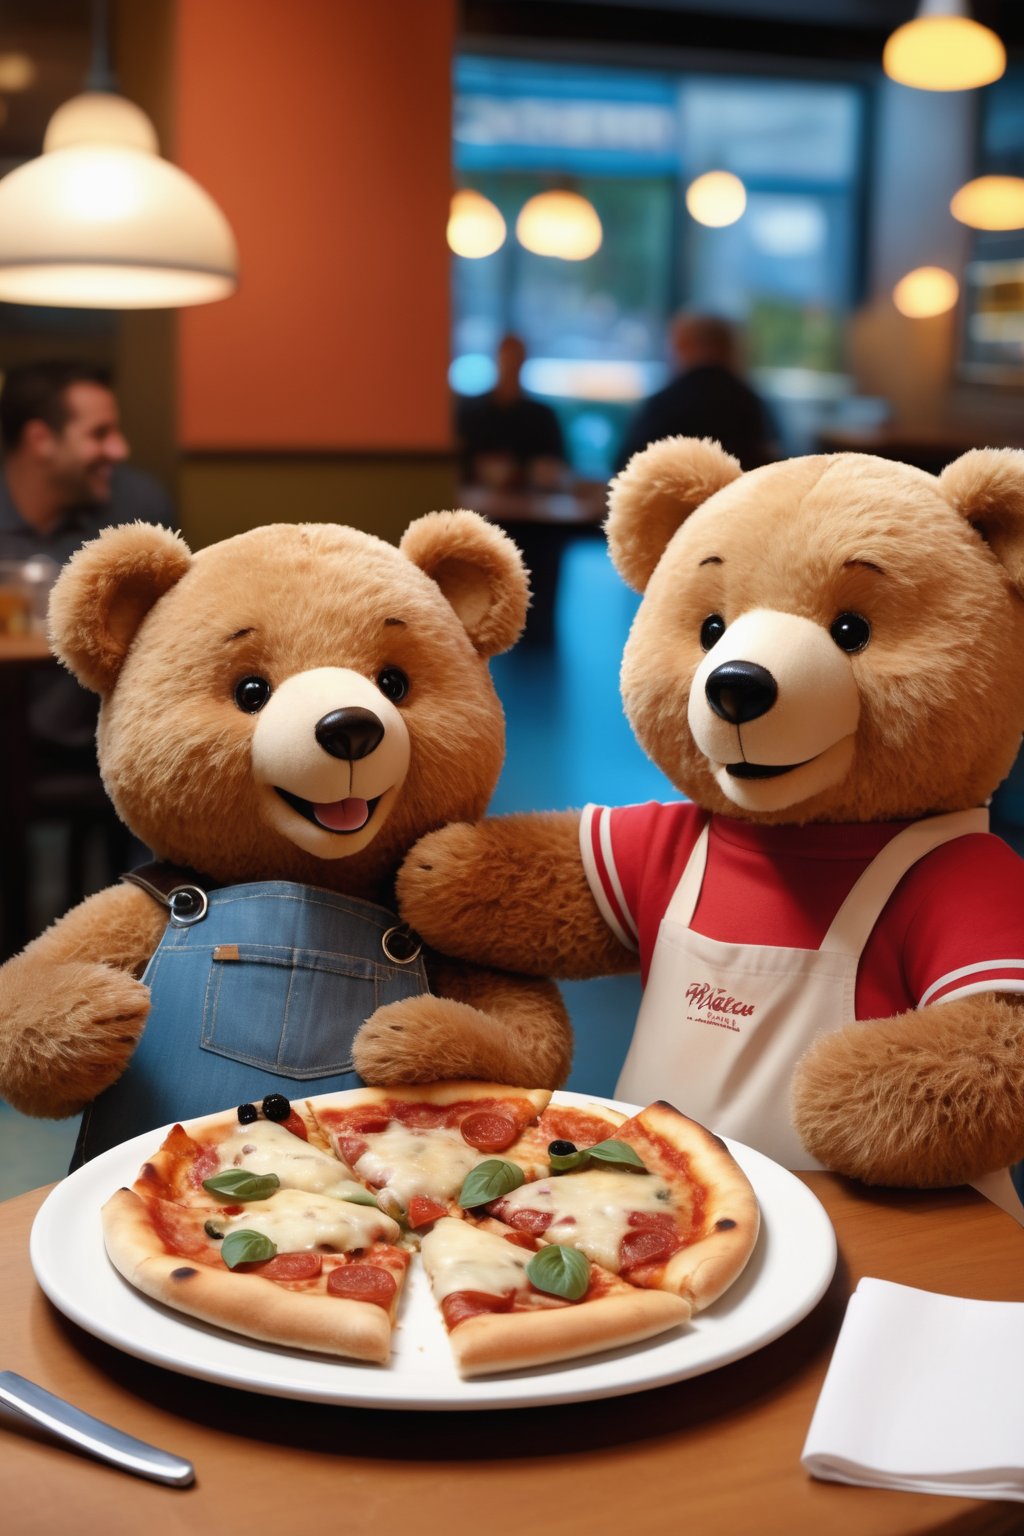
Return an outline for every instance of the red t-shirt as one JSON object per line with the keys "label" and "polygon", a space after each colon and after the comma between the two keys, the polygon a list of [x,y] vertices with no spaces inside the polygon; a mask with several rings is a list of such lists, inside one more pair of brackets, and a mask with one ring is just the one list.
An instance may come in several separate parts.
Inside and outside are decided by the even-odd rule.
{"label": "red t-shirt", "polygon": [[[856,984],[856,1015],[858,1019],[883,1018],[928,1004],[985,991],[1024,992],[1024,863],[1000,838],[985,832],[955,838],[925,855],[905,874],[881,913],[862,953]],[[840,906],[865,868],[906,822],[841,825],[766,826],[714,815],[710,819],[707,868],[691,926],[697,932],[720,941],[805,949],[818,948]],[[581,848],[590,886],[606,920],[623,943],[639,950],[642,979],[646,982],[659,925],[708,814],[689,803],[649,804],[614,809],[587,806],[581,830]]]}

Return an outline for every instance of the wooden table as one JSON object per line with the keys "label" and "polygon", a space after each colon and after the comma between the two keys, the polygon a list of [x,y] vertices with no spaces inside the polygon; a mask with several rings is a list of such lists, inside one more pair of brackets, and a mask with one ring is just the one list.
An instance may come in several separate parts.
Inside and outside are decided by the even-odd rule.
{"label": "wooden table", "polygon": [[58,1314],[36,1286],[26,1251],[30,1226],[45,1189],[0,1205],[0,1280],[4,1341],[0,1362],[93,1413],[195,1462],[198,1482],[186,1491],[154,1485],[45,1443],[29,1431],[0,1426],[0,1526],[7,1535],[134,1536],[337,1532],[344,1536],[532,1536],[801,1536],[880,1536],[924,1532],[1022,1532],[1024,1505],[870,1489],[812,1481],[799,1466],[801,1449],[849,1295],[862,1274],[981,1299],[1024,1300],[1024,1230],[970,1190],[920,1194],[866,1191],[830,1174],[801,1176],[827,1208],[837,1231],[840,1255],[836,1277],[819,1307],[784,1337],[744,1360],[697,1378],[637,1395],[561,1407],[468,1413],[421,1413],[347,1408],[273,1399],[196,1381],[136,1360],[94,1339]]}

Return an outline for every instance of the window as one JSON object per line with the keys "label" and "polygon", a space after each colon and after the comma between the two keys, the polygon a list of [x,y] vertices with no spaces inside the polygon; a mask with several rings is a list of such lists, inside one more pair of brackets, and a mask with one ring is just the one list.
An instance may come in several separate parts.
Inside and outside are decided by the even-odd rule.
{"label": "window", "polygon": [[[488,196],[502,211],[510,234],[498,253],[476,261],[453,257],[453,389],[476,394],[490,386],[494,346],[506,330],[522,334],[529,355],[522,382],[558,410],[576,471],[605,479],[631,410],[669,376],[665,335],[670,314],[684,306],[721,314],[743,326],[749,364],[791,438],[799,436],[806,400],[825,401],[846,389],[842,337],[859,282],[858,223],[862,176],[863,93],[856,85],[677,75],[467,57],[456,65],[454,154],[457,179]],[[567,182],[591,201],[603,223],[604,241],[596,255],[579,263],[532,256],[514,240],[515,216],[533,193]],[[684,188],[698,175],[711,168],[732,170],[747,188],[747,210],[725,229],[701,226],[684,209]]]}

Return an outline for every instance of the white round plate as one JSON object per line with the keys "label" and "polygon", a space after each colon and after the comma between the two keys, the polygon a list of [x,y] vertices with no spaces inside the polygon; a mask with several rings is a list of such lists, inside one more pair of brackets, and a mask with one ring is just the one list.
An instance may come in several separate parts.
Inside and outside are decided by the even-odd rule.
{"label": "white round plate", "polygon": [[[133,1183],[143,1162],[162,1141],[163,1131],[144,1133],[97,1157],[57,1185],[39,1210],[31,1232],[30,1255],[37,1281],[56,1307],[81,1328],[129,1354],[186,1375],[274,1396],[375,1408],[451,1410],[537,1406],[611,1397],[649,1389],[708,1372],[756,1351],[785,1333],[811,1311],[827,1289],[836,1265],[836,1241],[829,1218],[813,1194],[787,1170],[742,1143],[726,1143],[752,1183],[763,1215],[756,1248],[742,1275],[718,1302],[691,1322],[646,1342],[563,1364],[463,1381],[453,1367],[444,1327],[422,1268],[415,1261],[409,1270],[389,1366],[368,1365],[253,1343],[170,1310],[133,1289],[108,1261],[101,1232],[100,1207],[117,1188]],[[636,1107],[577,1093],[560,1092],[555,1101],[581,1105],[598,1102],[632,1115]]]}

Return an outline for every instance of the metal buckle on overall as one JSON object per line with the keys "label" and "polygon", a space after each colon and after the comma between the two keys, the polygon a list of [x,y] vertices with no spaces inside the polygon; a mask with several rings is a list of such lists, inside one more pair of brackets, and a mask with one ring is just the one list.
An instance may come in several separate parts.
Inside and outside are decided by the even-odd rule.
{"label": "metal buckle on overall", "polygon": [[196,885],[182,885],[173,889],[169,894],[167,900],[171,925],[181,928],[191,926],[203,920],[207,913],[209,904],[206,892]]}
{"label": "metal buckle on overall", "polygon": [[395,964],[404,965],[413,963],[420,955],[422,948],[422,941],[404,924],[391,927],[381,937],[381,947],[387,958]]}

